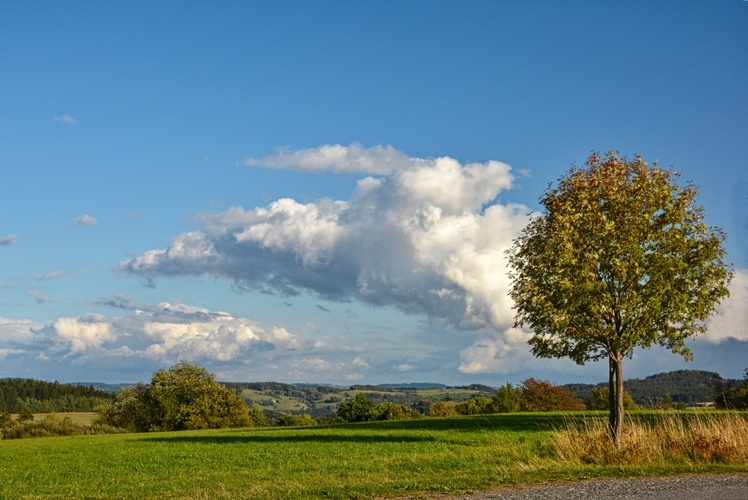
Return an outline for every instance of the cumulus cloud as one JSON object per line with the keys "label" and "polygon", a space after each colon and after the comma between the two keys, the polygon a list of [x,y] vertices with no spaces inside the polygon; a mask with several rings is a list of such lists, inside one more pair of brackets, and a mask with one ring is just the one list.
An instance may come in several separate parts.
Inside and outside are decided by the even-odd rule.
{"label": "cumulus cloud", "polygon": [[325,145],[313,148],[294,151],[286,150],[281,150],[274,155],[261,158],[247,158],[244,163],[248,166],[257,166],[269,168],[307,171],[311,172],[332,171],[343,173],[389,174],[416,166],[424,160],[411,158],[391,146],[375,146],[366,148],[356,142],[348,146],[336,145]]}
{"label": "cumulus cloud", "polygon": [[52,120],[57,123],[65,125],[76,125],[79,123],[76,119],[69,115],[65,114],[62,115],[53,117]]}
{"label": "cumulus cloud", "polygon": [[72,225],[82,227],[86,227],[95,226],[98,224],[98,220],[94,217],[87,214],[82,215],[76,218],[72,221]]}
{"label": "cumulus cloud", "polygon": [[707,334],[699,338],[708,342],[717,343],[730,339],[734,339],[742,341],[748,341],[748,269],[737,269],[729,288],[730,296],[719,305],[716,314],[709,320]]}
{"label": "cumulus cloud", "polygon": [[17,237],[15,234],[11,234],[3,237],[0,237],[0,246],[8,246],[13,245],[17,243]]}
{"label": "cumulus cloud", "polygon": [[532,359],[527,342],[531,334],[518,328],[509,328],[503,332],[477,339],[472,345],[460,352],[460,363],[458,371],[467,374],[496,373],[511,373]]}
{"label": "cumulus cloud", "polygon": [[237,380],[290,380],[343,380],[363,377],[370,369],[368,362],[360,357],[360,348],[351,347],[344,338],[310,339],[292,333],[282,326],[266,328],[247,318],[179,303],[163,303],[151,305],[138,305],[129,297],[118,295],[99,300],[95,305],[118,310],[114,315],[90,313],[79,316],[59,318],[45,324],[0,318],[0,357],[18,363],[18,359],[63,360],[82,366],[113,367],[117,365],[131,371],[134,366],[162,367],[181,361],[196,363]]}
{"label": "cumulus cloud", "polygon": [[[498,161],[464,164],[447,157],[430,160],[408,159],[392,149],[380,148],[407,166],[399,171],[386,164],[380,171],[394,172],[382,178],[366,177],[360,181],[348,201],[322,200],[304,204],[285,198],[249,211],[237,206],[222,213],[202,215],[199,230],[174,236],[166,249],[151,250],[120,264],[119,271],[145,277],[214,275],[231,278],[236,289],[277,293],[287,296],[309,293],[332,301],[357,301],[377,306],[392,306],[410,314],[425,315],[434,321],[465,329],[489,328],[503,330],[512,327],[513,319],[504,252],[526,223],[529,210],[523,205],[497,203],[498,194],[512,186],[511,167]],[[286,153],[283,157],[289,161],[297,153]]]}

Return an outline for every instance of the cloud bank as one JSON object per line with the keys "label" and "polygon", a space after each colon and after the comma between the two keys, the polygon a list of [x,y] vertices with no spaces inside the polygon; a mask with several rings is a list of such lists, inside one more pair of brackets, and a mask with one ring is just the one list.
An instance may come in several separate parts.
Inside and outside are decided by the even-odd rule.
{"label": "cloud bank", "polygon": [[361,173],[386,175],[397,171],[411,168],[420,164],[424,160],[409,157],[391,146],[374,146],[366,149],[361,144],[354,143],[348,146],[336,145],[325,145],[315,148],[305,149],[296,151],[282,150],[275,155],[261,158],[247,158],[243,164],[250,166],[256,166],[269,168],[295,170],[312,172],[331,171],[342,173]]}
{"label": "cloud bank", "polygon": [[496,203],[498,195],[512,186],[511,167],[498,161],[464,164],[447,157],[428,160],[409,158],[390,147],[364,148],[353,146],[326,146],[313,150],[280,154],[262,163],[285,165],[293,159],[316,170],[325,167],[339,171],[393,172],[382,178],[367,177],[361,180],[347,202],[324,199],[305,204],[289,199],[280,199],[267,206],[247,210],[237,206],[222,213],[201,215],[201,229],[173,237],[167,248],[148,251],[119,265],[120,272],[147,277],[212,275],[232,279],[237,289],[256,290],[288,296],[310,293],[331,301],[358,301],[375,306],[391,306],[409,314],[424,315],[438,323],[462,329],[508,329],[513,323],[504,252],[527,221],[528,208],[522,205]]}
{"label": "cloud bank", "polygon": [[26,359],[33,363],[62,358],[72,365],[116,368],[121,367],[130,372],[147,372],[181,361],[197,363],[233,380],[264,380],[271,375],[277,380],[317,380],[330,378],[357,380],[370,368],[358,349],[348,346],[344,339],[307,339],[294,334],[283,327],[264,328],[250,319],[179,303],[163,303],[152,305],[136,305],[128,297],[118,296],[99,301],[97,306],[116,309],[121,313],[113,315],[90,313],[75,317],[63,317],[46,324],[0,318],[0,358]]}
{"label": "cloud bank", "polygon": [[[362,178],[348,200],[321,199],[309,204],[289,199],[280,199],[264,207],[249,209],[234,207],[224,212],[199,216],[200,229],[173,237],[166,248],[151,250],[119,264],[120,272],[143,277],[150,284],[158,276],[212,276],[232,279],[234,288],[290,296],[309,294],[331,301],[355,301],[378,307],[391,306],[405,313],[424,316],[435,326],[479,332],[472,345],[460,350],[458,371],[464,374],[513,373],[532,361],[527,342],[530,333],[514,327],[514,307],[509,297],[505,251],[529,220],[528,207],[498,200],[513,185],[512,167],[496,161],[463,164],[449,157],[430,159],[409,158],[390,147],[365,148],[354,146],[325,146],[312,150],[284,153],[246,163],[302,170],[375,173],[383,176]],[[728,339],[748,341],[745,329],[748,273],[739,270],[732,286],[733,296],[720,306],[719,314],[712,318],[709,333],[700,339],[717,344]],[[403,371],[408,362],[398,364]]]}

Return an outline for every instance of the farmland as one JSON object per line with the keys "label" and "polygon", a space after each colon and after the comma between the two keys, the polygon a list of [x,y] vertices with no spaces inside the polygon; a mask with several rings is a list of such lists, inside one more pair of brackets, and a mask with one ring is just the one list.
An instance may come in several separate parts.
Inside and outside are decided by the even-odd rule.
{"label": "farmland", "polygon": [[[290,428],[262,428],[49,438],[0,441],[0,497],[29,498],[364,498],[404,496],[416,492],[455,492],[485,489],[508,484],[599,477],[715,472],[748,472],[748,463],[738,455],[721,461],[683,456],[645,462],[613,459],[610,463],[591,463],[559,455],[553,430],[601,416],[590,412],[569,414],[554,413],[510,414]],[[640,421],[655,418],[665,412],[637,414]],[[716,413],[708,413],[709,418],[723,418]]]}

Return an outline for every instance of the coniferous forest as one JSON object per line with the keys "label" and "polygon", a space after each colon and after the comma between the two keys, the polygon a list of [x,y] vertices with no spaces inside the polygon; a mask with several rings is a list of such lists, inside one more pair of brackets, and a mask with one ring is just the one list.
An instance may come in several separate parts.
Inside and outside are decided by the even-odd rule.
{"label": "coniferous forest", "polygon": [[0,379],[0,413],[20,413],[24,411],[35,413],[72,412],[91,412],[101,403],[112,400],[116,394],[96,388],[92,386],[77,385],[18,378]]}

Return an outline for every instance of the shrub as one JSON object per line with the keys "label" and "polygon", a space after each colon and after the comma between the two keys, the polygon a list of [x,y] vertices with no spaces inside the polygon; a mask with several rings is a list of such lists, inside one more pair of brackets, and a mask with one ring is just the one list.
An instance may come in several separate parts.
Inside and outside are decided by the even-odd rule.
{"label": "shrub", "polygon": [[319,424],[314,418],[309,415],[305,414],[290,414],[282,416],[275,421],[275,426],[315,426]]}
{"label": "shrub", "polygon": [[[606,387],[596,387],[591,390],[585,403],[588,410],[609,410],[609,389]],[[629,393],[624,391],[624,408],[628,410],[638,409],[638,406]]]}
{"label": "shrub", "polygon": [[247,407],[239,396],[216,381],[213,375],[199,366],[181,362],[167,370],[160,370],[153,375],[150,385],[141,384],[121,390],[113,402],[100,406],[98,423],[119,427],[138,432],[154,430],[179,430],[236,427],[252,426],[252,422]]}
{"label": "shrub", "polygon": [[454,406],[444,401],[438,401],[429,405],[428,414],[429,417],[449,417],[458,415],[458,413]]}
{"label": "shrub", "polygon": [[520,406],[523,411],[571,411],[584,409],[584,403],[576,397],[574,393],[565,388],[546,381],[529,378],[523,382],[521,387],[522,397]]}
{"label": "shrub", "polygon": [[462,415],[472,415],[494,413],[493,402],[491,398],[479,396],[474,396],[474,397],[455,406],[455,410]]}
{"label": "shrub", "polygon": [[341,403],[336,413],[336,418],[346,422],[358,422],[374,420],[376,405],[371,401],[366,393],[360,392],[352,400]]}
{"label": "shrub", "polygon": [[420,412],[407,405],[399,404],[391,402],[382,402],[374,408],[373,415],[373,420],[405,420],[422,418],[423,416]]}

